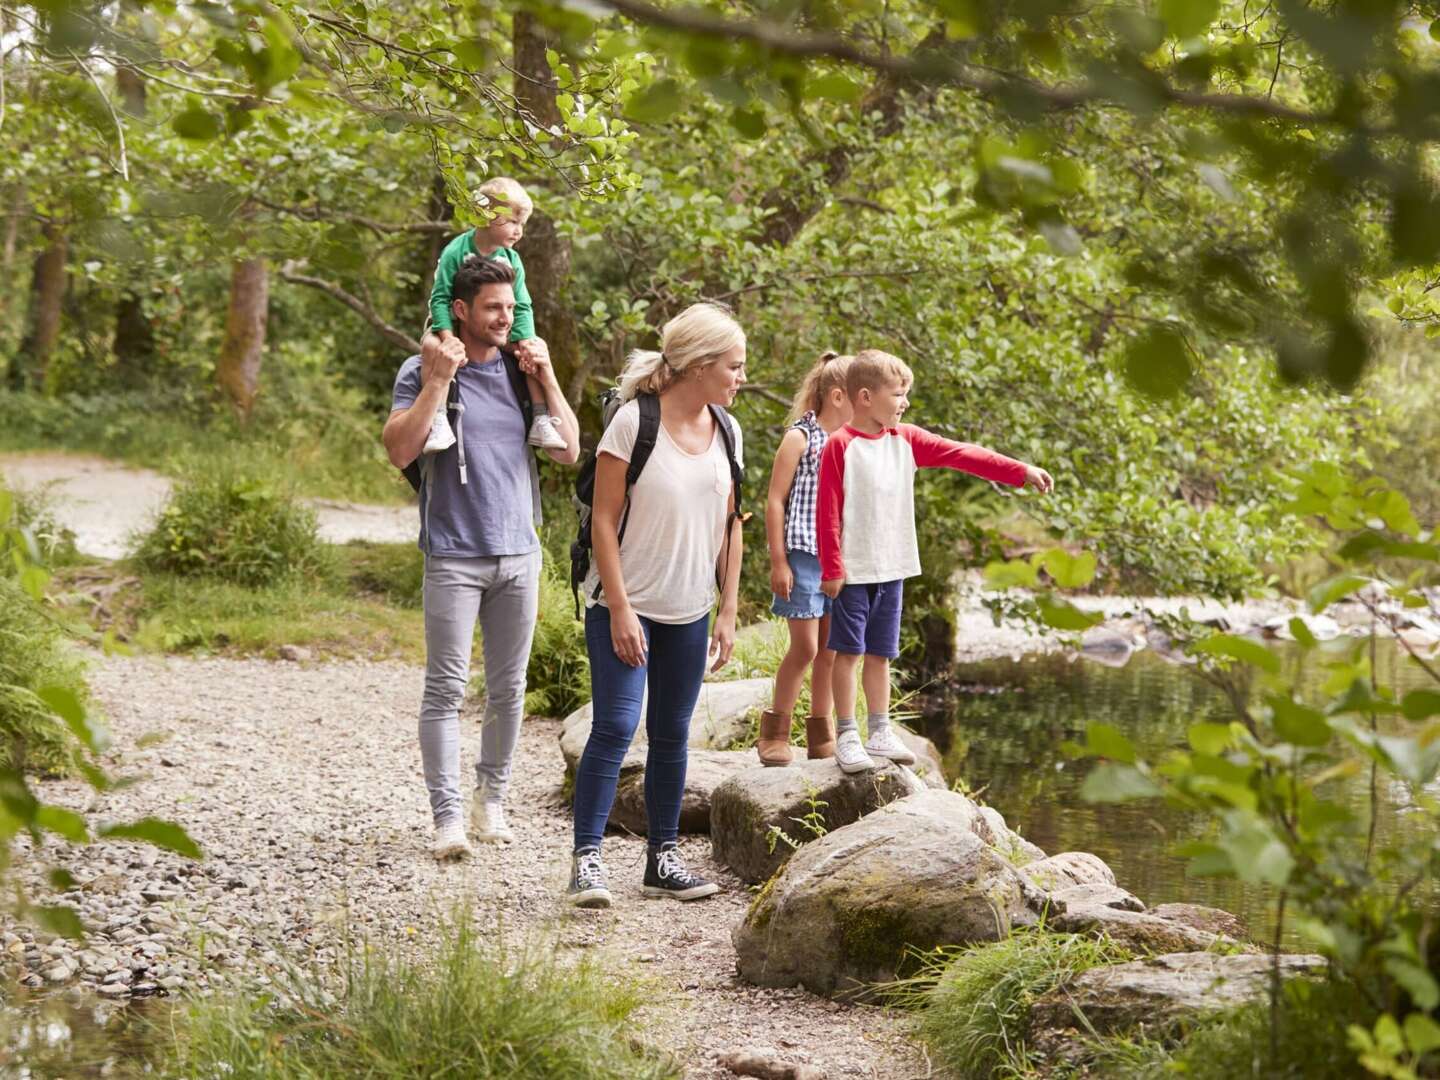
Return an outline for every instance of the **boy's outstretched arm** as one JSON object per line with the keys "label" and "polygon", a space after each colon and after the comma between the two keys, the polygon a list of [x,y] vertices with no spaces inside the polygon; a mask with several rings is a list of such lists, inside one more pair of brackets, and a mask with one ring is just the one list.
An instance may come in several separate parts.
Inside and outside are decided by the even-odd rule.
{"label": "boy's outstretched arm", "polygon": [[816,516],[816,530],[819,560],[821,565],[822,591],[833,599],[844,585],[845,573],[842,544],[845,493],[844,488],[844,452],[847,441],[843,437],[831,436],[822,452],[818,476]]}
{"label": "boy's outstretched arm", "polygon": [[901,424],[900,433],[910,444],[917,467],[949,468],[973,474],[984,479],[1017,487],[1030,483],[1042,492],[1047,492],[1053,488],[1053,481],[1046,471],[978,445],[958,442],[909,424]]}

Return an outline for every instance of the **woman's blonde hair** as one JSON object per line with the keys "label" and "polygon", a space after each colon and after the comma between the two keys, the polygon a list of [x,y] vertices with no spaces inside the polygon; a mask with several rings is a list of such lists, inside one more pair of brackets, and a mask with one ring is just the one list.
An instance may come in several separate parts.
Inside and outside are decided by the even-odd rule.
{"label": "woman's blonde hair", "polygon": [[786,419],[786,424],[792,424],[808,412],[820,413],[829,394],[836,389],[847,392],[847,372],[853,357],[840,355],[832,351],[826,351],[818,360],[806,375],[797,391]]}
{"label": "woman's blonde hair", "polygon": [[631,352],[619,380],[621,398],[627,402],[640,393],[662,393],[682,372],[710,364],[746,341],[745,334],[727,307],[717,303],[701,302],[692,305],[666,323],[661,332],[661,351],[637,350]]}
{"label": "woman's blonde hair", "polygon": [[533,213],[533,202],[523,186],[517,181],[508,177],[494,177],[481,184],[476,190],[476,201],[482,212],[495,215],[512,214],[523,225]]}

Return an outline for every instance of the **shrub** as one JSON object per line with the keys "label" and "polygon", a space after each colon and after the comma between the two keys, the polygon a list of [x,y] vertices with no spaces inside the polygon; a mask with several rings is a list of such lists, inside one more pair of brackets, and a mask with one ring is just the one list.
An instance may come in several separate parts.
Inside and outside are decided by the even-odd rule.
{"label": "shrub", "polygon": [[196,1004],[182,1025],[173,1066],[162,1071],[173,1076],[224,1076],[232,1080],[252,1078],[412,1077],[460,1076],[481,1080],[656,1080],[680,1076],[679,1068],[631,1042],[624,1025],[643,1002],[634,986],[609,978],[587,959],[569,965],[550,947],[531,945],[513,949],[476,935],[465,918],[448,932],[437,956],[406,960],[368,949],[351,953],[336,1002],[329,988],[311,975],[297,974],[281,996]]}
{"label": "shrub", "polygon": [[252,475],[224,470],[210,475],[199,475],[180,485],[160,512],[152,529],[142,536],[134,558],[142,570],[212,578],[254,588],[330,572],[333,560],[318,538],[315,514],[284,491]]}
{"label": "shrub", "polygon": [[1049,933],[1043,928],[1017,931],[998,942],[960,949],[943,947],[925,955],[923,968],[913,978],[891,985],[885,994],[893,1003],[919,1008],[918,1034],[950,1072],[964,1079],[987,1080],[993,1075],[1024,1072],[1033,1064],[1025,1040],[1031,1003],[1069,977],[1097,966],[1127,961],[1133,957],[1123,946],[1104,938]]}
{"label": "shrub", "polygon": [[[59,523],[52,512],[48,498],[42,493],[30,491],[12,491],[0,485],[0,574],[10,575],[17,574],[21,561],[29,561],[48,568],[73,563],[79,558],[75,545],[75,533]],[[26,548],[24,560],[13,558],[9,550],[17,545]]]}
{"label": "shrub", "polygon": [[59,629],[46,612],[11,579],[0,576],[0,741],[0,765],[50,775],[70,773],[76,763],[77,743],[57,715],[35,695],[43,687],[62,687],[83,704],[88,696],[81,663],[66,647]]}

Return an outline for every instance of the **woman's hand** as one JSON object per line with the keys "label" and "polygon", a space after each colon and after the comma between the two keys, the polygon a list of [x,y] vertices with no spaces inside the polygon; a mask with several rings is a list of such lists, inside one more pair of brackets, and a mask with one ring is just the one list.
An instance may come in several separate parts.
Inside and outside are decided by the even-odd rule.
{"label": "woman's hand", "polygon": [[788,564],[788,560],[776,561],[772,557],[770,580],[772,593],[788,601],[792,592],[794,583],[794,576],[793,572]]}
{"label": "woman's hand", "polygon": [[714,672],[726,665],[731,658],[734,648],[736,625],[736,613],[722,611],[716,618],[710,644],[709,655],[715,658],[710,670]]}
{"label": "woman's hand", "polygon": [[621,609],[611,609],[610,617],[613,649],[618,659],[632,667],[639,667],[645,664],[647,651],[646,640],[638,617],[632,609],[627,606]]}

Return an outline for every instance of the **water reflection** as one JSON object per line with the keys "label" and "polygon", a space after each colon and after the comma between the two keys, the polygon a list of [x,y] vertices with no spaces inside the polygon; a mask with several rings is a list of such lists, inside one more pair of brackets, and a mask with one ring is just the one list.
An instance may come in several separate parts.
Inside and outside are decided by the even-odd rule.
{"label": "water reflection", "polygon": [[140,1001],[118,1004],[97,999],[79,991],[46,996],[15,993],[0,1006],[0,1076],[40,1080],[52,1078],[133,1077],[151,1074],[165,1014],[173,1007],[168,1002]]}
{"label": "water reflection", "polygon": [[[1267,899],[1262,891],[1227,880],[1186,877],[1184,860],[1170,853],[1174,843],[1204,835],[1205,825],[1198,818],[1156,802],[1093,805],[1079,799],[1079,789],[1093,762],[1066,758],[1060,747],[1067,740],[1082,741],[1087,723],[1101,720],[1119,728],[1152,760],[1171,748],[1184,746],[1188,726],[1201,721],[1228,722],[1233,716],[1222,694],[1183,668],[1142,651],[1118,668],[1063,653],[962,665],[955,669],[956,692],[932,702],[922,726],[942,751],[947,777],[962,777],[1024,835],[1050,853],[1079,849],[1097,854],[1112,867],[1119,883],[1151,905],[1178,901],[1215,905],[1240,915],[1255,932],[1267,926]],[[1430,685],[1391,642],[1383,641],[1376,660],[1380,682],[1404,689]],[[1304,697],[1315,691],[1325,672],[1313,655],[1303,667],[1299,648],[1279,645],[1289,675],[1297,676]],[[1388,791],[1379,825],[1381,831],[1409,827],[1398,803],[1404,792]],[[1348,794],[1358,809],[1367,803],[1368,780],[1352,781]]]}

